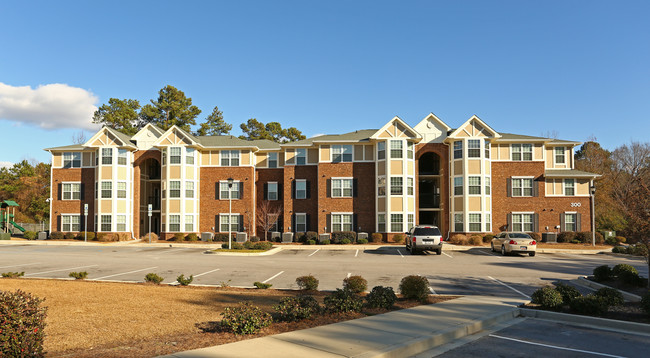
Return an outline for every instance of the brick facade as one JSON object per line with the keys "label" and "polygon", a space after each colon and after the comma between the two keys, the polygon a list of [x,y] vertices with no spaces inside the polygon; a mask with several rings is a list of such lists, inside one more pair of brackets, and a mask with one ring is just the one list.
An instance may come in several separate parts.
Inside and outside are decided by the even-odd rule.
{"label": "brick facade", "polygon": [[[52,182],[51,195],[52,201],[50,231],[62,231],[61,214],[74,214],[78,213],[81,217],[79,222],[83,230],[84,220],[83,214],[84,210],[84,204],[88,204],[89,208],[88,217],[88,231],[95,231],[94,222],[95,209],[94,211],[95,172],[95,168],[78,168],[60,169],[54,168],[52,171]],[[81,200],[62,200],[62,182],[78,182],[82,183],[82,187]]]}

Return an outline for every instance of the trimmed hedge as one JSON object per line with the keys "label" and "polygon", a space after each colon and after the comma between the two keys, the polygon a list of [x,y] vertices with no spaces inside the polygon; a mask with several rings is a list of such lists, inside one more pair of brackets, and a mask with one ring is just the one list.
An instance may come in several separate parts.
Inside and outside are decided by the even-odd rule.
{"label": "trimmed hedge", "polygon": [[352,276],[348,277],[343,280],[343,288],[349,290],[354,293],[360,293],[364,292],[367,288],[367,280],[362,277],[363,276],[357,275]]}
{"label": "trimmed hedge", "polygon": [[380,233],[373,233],[372,232],[371,237],[372,242],[377,243],[379,243],[383,241],[383,235]]}
{"label": "trimmed hedge", "polygon": [[356,241],[357,236],[356,232],[350,231],[334,231],[336,232],[332,232],[332,243],[337,244],[341,243],[345,239],[349,240],[349,242],[348,243]]}
{"label": "trimmed hedge", "polygon": [[307,295],[294,297],[286,297],[281,299],[278,305],[274,306],[274,309],[277,313],[280,320],[289,322],[302,320],[303,319],[307,319],[320,312],[321,308],[320,306],[314,297]]}
{"label": "trimmed hedge", "polygon": [[402,278],[399,287],[400,294],[406,299],[415,299],[421,301],[426,301],[430,292],[429,289],[429,283],[426,277],[421,276],[417,275],[412,275]]}
{"label": "trimmed hedge", "polygon": [[311,274],[309,275],[297,277],[295,282],[301,290],[317,290],[319,285],[319,280]]}
{"label": "trimmed hedge", "polygon": [[324,298],[324,304],[327,311],[336,313],[339,312],[360,312],[363,306],[363,299],[359,296],[353,292],[347,289],[338,289],[337,287],[336,291],[329,295]]}
{"label": "trimmed hedge", "polygon": [[562,297],[562,300],[564,304],[568,304],[574,299],[581,296],[581,294],[575,287],[562,283],[557,283],[555,289],[558,293],[559,292]]}
{"label": "trimmed hedge", "polygon": [[392,308],[397,300],[397,296],[396,296],[392,287],[375,286],[365,298],[367,302],[367,306],[370,308],[381,308],[388,309]]}
{"label": "trimmed hedge", "polygon": [[624,298],[621,292],[613,288],[605,287],[597,290],[594,294],[595,296],[603,299],[608,306],[618,306],[624,304]]}
{"label": "trimmed hedge", "polygon": [[549,309],[556,309],[560,307],[563,303],[563,299],[562,294],[553,288],[549,286],[545,286],[537,290],[532,294],[531,298],[532,298],[531,302],[539,305],[544,308]]}
{"label": "trimmed hedge", "polygon": [[55,231],[50,233],[50,239],[55,240],[60,240],[64,239],[64,234],[61,232]]}
{"label": "trimmed hedge", "polygon": [[237,335],[244,334],[252,334],[256,333],[263,328],[269,326],[272,322],[271,315],[263,311],[258,307],[253,305],[249,302],[242,302],[236,307],[225,307],[222,313],[221,327]]}
{"label": "trimmed hedge", "polygon": [[0,291],[0,317],[2,320],[0,327],[0,356],[5,357],[45,357],[45,353],[43,349],[44,333],[46,313],[47,308],[41,304],[44,300],[20,290],[14,292],[4,291]]}
{"label": "trimmed hedge", "polygon": [[570,307],[571,311],[579,314],[588,315],[600,316],[607,312],[608,306],[606,300],[600,297],[593,295],[588,295],[579,297],[570,302]]}
{"label": "trimmed hedge", "polygon": [[596,267],[593,271],[594,280],[597,282],[602,282],[611,279],[613,274],[612,271],[608,265],[603,265]]}

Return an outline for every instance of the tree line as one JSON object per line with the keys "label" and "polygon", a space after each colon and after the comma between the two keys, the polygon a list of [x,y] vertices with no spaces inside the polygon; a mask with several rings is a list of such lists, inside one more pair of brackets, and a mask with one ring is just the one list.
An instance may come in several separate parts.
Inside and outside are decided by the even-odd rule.
{"label": "tree line", "polygon": [[49,205],[46,200],[50,195],[50,172],[51,164],[45,163],[30,163],[26,159],[8,168],[0,168],[0,201],[9,200],[13,200],[17,202],[20,207],[16,209],[16,222],[32,222],[37,223],[49,219]]}
{"label": "tree line", "polygon": [[[222,113],[216,105],[210,114],[199,124],[197,129],[193,131],[192,126],[197,126],[197,119],[202,111],[196,106],[192,104],[192,99],[186,96],[184,92],[168,84],[159,91],[157,99],[153,99],[142,107],[139,100],[110,98],[108,103],[101,105],[93,114],[93,122],[112,128],[128,135],[134,135],[148,123],[154,124],[165,131],[175,125],[194,135],[203,136],[229,135],[233,126],[225,121]],[[285,143],[305,139],[301,131],[294,127],[284,128],[277,122],[264,123],[252,118],[239,125],[243,133],[239,138],[247,140],[266,139],[280,143]]]}

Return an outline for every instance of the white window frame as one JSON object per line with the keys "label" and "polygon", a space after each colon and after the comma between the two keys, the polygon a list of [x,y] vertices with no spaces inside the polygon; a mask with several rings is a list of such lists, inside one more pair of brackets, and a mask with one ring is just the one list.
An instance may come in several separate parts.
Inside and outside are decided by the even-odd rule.
{"label": "white window frame", "polygon": [[[332,224],[331,232],[342,231],[354,231],[354,218],[353,213],[331,213],[331,226]],[[349,230],[345,230],[347,225],[349,225]]]}
{"label": "white window frame", "polygon": [[[572,178],[566,178],[564,179],[563,180],[563,195],[566,196],[576,196],[576,179]],[[574,192],[571,194],[567,194],[567,189],[570,189]],[[568,183],[571,182],[569,186]]]}
{"label": "white window frame", "polygon": [[[295,189],[294,198],[297,199],[306,199],[307,197],[307,180],[305,179],[296,179],[295,182]],[[304,188],[299,188],[302,187]],[[298,194],[300,193],[301,195]]]}
{"label": "white window frame", "polygon": [[101,164],[104,165],[112,165],[112,160],[113,148],[101,148]]}
{"label": "white window frame", "polygon": [[408,214],[407,215],[408,219],[407,220],[407,231],[410,231],[415,225],[415,215],[411,213],[410,213]]}
{"label": "white window frame", "polygon": [[[275,201],[279,200],[278,182],[268,182],[267,185],[267,200],[271,200]],[[275,194],[274,195],[272,199],[271,194]],[[274,189],[275,190],[271,190],[273,185]]]}
{"label": "white window frame", "polygon": [[[112,181],[101,181],[101,199],[111,199],[112,197]],[[104,194],[108,193],[108,195],[107,196]]]}
{"label": "white window frame", "polygon": [[[64,152],[63,155],[63,168],[81,168],[82,164],[82,153],[80,152]],[[65,158],[68,157],[70,158]]]}
{"label": "white window frame", "polygon": [[[560,164],[562,164],[566,165],[566,147],[561,146],[557,146],[553,148],[554,165]],[[559,155],[560,157],[561,155],[562,161],[561,162],[557,160]],[[561,149],[561,153],[558,153],[558,149]]]}
{"label": "white window frame", "polygon": [[[404,158],[403,149],[404,149],[403,142],[402,140],[390,140],[390,158],[393,159],[400,159]],[[399,155],[396,154],[399,153]]]}
{"label": "white window frame", "polygon": [[414,178],[412,177],[406,177],[407,187],[407,195],[410,196],[414,196]]}
{"label": "white window frame", "polygon": [[414,159],[414,143],[412,142],[407,141],[407,159]]}
{"label": "white window frame", "polygon": [[224,167],[233,167],[240,166],[240,150],[221,150],[220,153],[220,165]]}
{"label": "white window frame", "polygon": [[169,147],[169,157],[170,155],[169,161],[169,165],[181,165],[182,163],[182,147],[174,146],[176,147]]}
{"label": "white window frame", "polygon": [[[461,212],[457,212],[455,213],[454,214],[454,232],[464,232],[464,226],[463,213]],[[460,228],[459,226],[460,224]]]}
{"label": "white window frame", "polygon": [[196,150],[193,148],[188,148],[185,148],[185,161],[186,165],[194,165],[195,163],[195,154]]}
{"label": "white window frame", "polygon": [[304,148],[297,148],[295,151],[295,161],[296,165],[306,165],[307,163],[307,150]]}
{"label": "white window frame", "polygon": [[[564,228],[561,228],[565,231],[576,232],[580,229],[577,226],[577,212],[565,212],[564,215]],[[573,230],[567,230],[567,224],[572,224],[573,226]],[[573,222],[569,222],[567,219],[568,217],[572,217]]]}
{"label": "white window frame", "polygon": [[[534,228],[534,212],[512,212],[511,215],[512,231],[527,232],[533,232]],[[525,229],[530,228],[530,231]]]}
{"label": "white window frame", "polygon": [[383,142],[377,142],[377,159],[380,160],[385,160],[386,158],[386,142],[381,141]]}
{"label": "white window frame", "polygon": [[269,168],[278,168],[278,153],[276,152],[270,152],[268,153],[267,166]]}
{"label": "white window frame", "polygon": [[[463,181],[463,177],[461,176],[457,176],[459,177],[454,177],[453,186],[454,190],[453,192],[455,196],[462,196],[464,191],[463,186],[464,188]],[[460,190],[456,190],[459,188],[460,188]]]}
{"label": "white window frame", "polygon": [[168,217],[169,222],[168,224],[169,232],[181,232],[181,215],[179,214],[169,214]]}
{"label": "white window frame", "polygon": [[168,194],[169,199],[178,199],[182,197],[182,193],[181,180],[172,180],[170,181],[169,182],[169,196]]}
{"label": "white window frame", "polygon": [[485,189],[485,195],[487,196],[491,196],[491,178],[490,176],[486,176],[484,177],[485,181],[484,185]]}
{"label": "white window frame", "polygon": [[[230,227],[230,231],[233,232],[238,232],[239,228],[239,220],[240,216],[239,213],[232,213],[230,216],[230,220],[227,220],[229,215],[230,214],[226,213],[224,214],[220,214],[219,227],[220,232],[228,232],[228,224]],[[225,222],[226,220],[229,222]]]}
{"label": "white window frame", "polygon": [[390,226],[391,231],[389,232],[401,233],[405,232],[404,227],[403,218],[404,220],[404,215],[401,213],[391,213],[390,215],[391,223],[390,221],[391,228]]}
{"label": "white window frame", "polygon": [[[532,197],[534,194],[534,177],[511,177],[511,197]],[[520,195],[515,195],[515,189],[520,189],[521,191]],[[521,186],[515,186],[515,181],[521,182]],[[524,183],[530,181],[530,188],[524,185]],[[530,189],[530,195],[526,195],[525,192],[526,189]]]}
{"label": "white window frame", "polygon": [[[472,213],[468,213],[468,232],[482,232],[482,215],[481,213],[471,212]],[[476,217],[478,217],[478,221],[476,221]],[[478,226],[478,230],[474,229]]]}
{"label": "white window frame", "polygon": [[[62,200],[81,200],[81,183],[79,182],[62,182],[62,191],[61,196]],[[70,196],[68,197],[66,199],[66,196]],[[68,188],[65,187],[68,186]]]}
{"label": "white window frame", "polygon": [[185,217],[184,226],[185,228],[185,232],[194,232],[194,215],[189,214],[186,214]]}
{"label": "white window frame", "polygon": [[[220,200],[227,200],[231,198],[233,199],[231,200],[237,200],[241,199],[239,196],[240,190],[239,186],[240,184],[241,186],[240,181],[233,181],[232,187],[230,189],[228,186],[228,181],[223,181],[223,180],[218,183],[220,183],[219,188],[220,192],[219,196]],[[228,193],[228,195],[224,195],[224,193]]]}
{"label": "white window frame", "polygon": [[[515,144],[511,144],[511,161],[534,161],[533,149],[533,145],[530,143],[519,143]],[[519,154],[519,159],[515,159],[515,154]],[[526,155],[530,154],[530,159],[526,159]],[[516,147],[519,150],[515,150]]]}
{"label": "white window frame", "polygon": [[463,157],[463,140],[453,141],[453,159],[462,159]]}
{"label": "white window frame", "polygon": [[390,179],[390,192],[391,196],[400,196],[404,194],[404,182],[403,177],[399,176],[391,176]]}
{"label": "white window frame", "polygon": [[128,151],[125,149],[118,148],[118,151],[117,162],[119,166],[124,166],[128,165]]}
{"label": "white window frame", "polygon": [[377,216],[377,231],[381,233],[382,232],[386,232],[386,214],[384,213],[378,213]]}
{"label": "white window frame", "polygon": [[491,213],[485,213],[485,232],[491,232]]}
{"label": "white window frame", "polygon": [[386,180],[386,176],[381,176],[377,177],[377,195],[380,197],[384,197],[386,194],[386,187],[387,185]]}
{"label": "white window frame", "polygon": [[[61,214],[61,232],[81,232],[81,216],[78,214]],[[76,230],[74,229],[76,225]]]}
{"label": "white window frame", "polygon": [[[331,186],[330,190],[332,198],[352,198],[354,190],[354,182],[353,178],[349,177],[344,177],[340,178],[331,178]],[[349,195],[345,192],[349,190]]]}
{"label": "white window frame", "polygon": [[354,152],[354,145],[331,145],[331,162],[335,163],[344,162],[353,162]]}
{"label": "white window frame", "polygon": [[103,214],[99,216],[101,221],[100,224],[100,232],[112,232],[112,216],[110,215]]}
{"label": "white window frame", "polygon": [[489,159],[490,157],[490,153],[491,145],[489,140],[485,140],[484,143],[484,151],[485,159]]}
{"label": "white window frame", "polygon": [[481,158],[481,140],[479,139],[470,139],[466,142],[468,142],[468,147],[467,151],[468,151],[467,157],[470,158]]}
{"label": "white window frame", "polygon": [[127,215],[119,214],[120,215],[116,215],[116,231],[119,232],[127,232]]}
{"label": "white window frame", "polygon": [[[481,176],[469,176],[468,179],[468,195],[479,196],[480,196],[482,191]],[[477,188],[479,192],[471,192],[473,188],[476,191]]]}
{"label": "white window frame", "polygon": [[307,217],[306,213],[296,213],[295,216],[295,232],[306,232],[307,230]]}
{"label": "white window frame", "polygon": [[123,181],[118,181],[116,184],[116,198],[119,199],[126,199],[127,197],[127,182]]}
{"label": "white window frame", "polygon": [[185,183],[185,198],[189,198],[191,199],[195,198],[195,194],[194,196],[195,190],[195,182],[191,180],[186,180]]}

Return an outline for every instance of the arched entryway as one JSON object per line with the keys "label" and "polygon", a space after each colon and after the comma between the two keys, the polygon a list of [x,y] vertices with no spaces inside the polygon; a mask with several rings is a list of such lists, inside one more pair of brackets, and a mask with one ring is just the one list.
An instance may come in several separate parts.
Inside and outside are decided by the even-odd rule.
{"label": "arched entryway", "polygon": [[[160,235],[161,205],[161,166],[159,161],[154,158],[148,158],[140,163],[140,196],[139,200],[140,216],[140,237],[150,232]],[[148,214],[148,205],[152,204],[152,215],[150,221]]]}
{"label": "arched entryway", "polygon": [[421,155],[418,162],[418,193],[419,215],[419,225],[434,225],[440,227],[441,223],[441,171],[440,156],[432,151]]}

